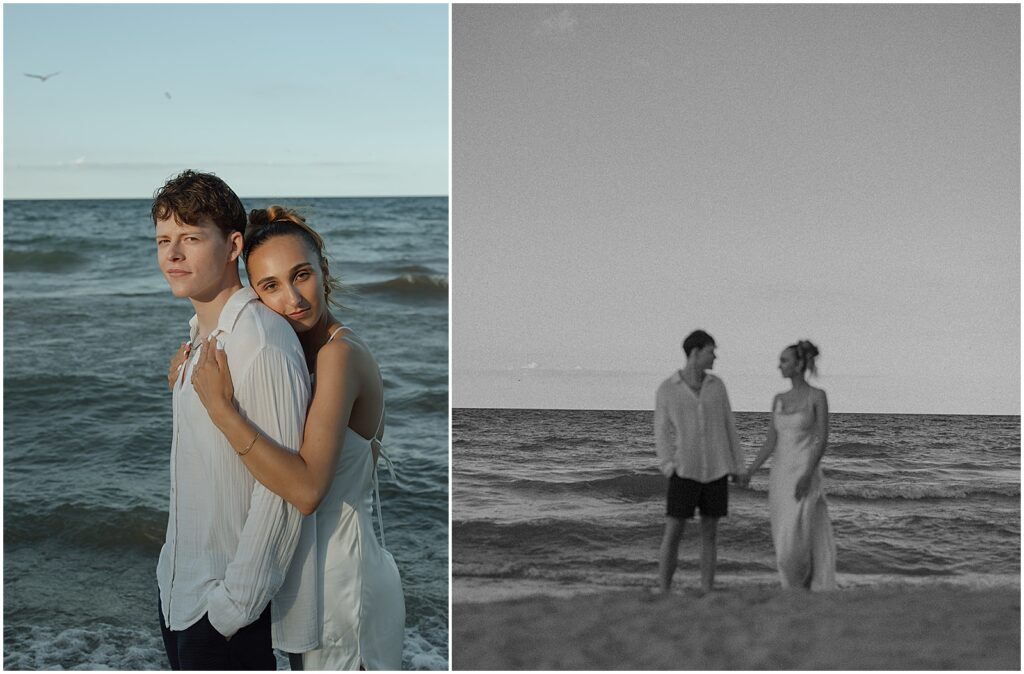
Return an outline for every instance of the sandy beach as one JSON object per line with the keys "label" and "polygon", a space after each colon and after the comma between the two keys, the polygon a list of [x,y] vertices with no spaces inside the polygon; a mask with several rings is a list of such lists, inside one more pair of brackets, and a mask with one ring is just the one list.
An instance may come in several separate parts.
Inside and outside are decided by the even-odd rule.
{"label": "sandy beach", "polygon": [[729,588],[701,597],[694,591],[678,591],[667,597],[655,598],[636,590],[562,598],[537,597],[481,604],[457,603],[453,606],[453,668],[457,670],[745,669],[1016,670],[1020,668],[1020,588],[971,589],[947,586],[918,587],[884,586],[822,593],[797,592],[765,587]]}

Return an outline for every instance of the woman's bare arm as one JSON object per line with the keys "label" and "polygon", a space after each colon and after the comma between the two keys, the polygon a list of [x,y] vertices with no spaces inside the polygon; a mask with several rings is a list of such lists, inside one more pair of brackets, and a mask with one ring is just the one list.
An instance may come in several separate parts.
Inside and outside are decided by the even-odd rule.
{"label": "woman's bare arm", "polygon": [[317,387],[306,419],[302,444],[297,454],[261,434],[235,408],[226,356],[215,348],[205,349],[196,366],[194,384],[213,421],[238,453],[251,474],[266,487],[292,504],[305,515],[314,512],[329,489],[343,445],[352,410],[360,390],[358,366],[359,356],[352,344],[342,338],[324,345],[317,357]]}
{"label": "woman's bare arm", "polygon": [[[777,440],[777,433],[771,420],[769,420],[769,426],[766,440],[764,444],[756,457],[748,466],[746,472],[746,479],[749,479],[750,475],[757,471],[773,452],[776,446]],[[772,400],[771,410],[774,410],[778,395]]]}
{"label": "woman's bare arm", "polygon": [[812,407],[815,417],[815,426],[816,444],[811,452],[806,470],[797,483],[794,496],[798,500],[802,499],[808,492],[813,475],[824,455],[827,446],[829,430],[829,413],[827,396],[824,390],[813,389]]}

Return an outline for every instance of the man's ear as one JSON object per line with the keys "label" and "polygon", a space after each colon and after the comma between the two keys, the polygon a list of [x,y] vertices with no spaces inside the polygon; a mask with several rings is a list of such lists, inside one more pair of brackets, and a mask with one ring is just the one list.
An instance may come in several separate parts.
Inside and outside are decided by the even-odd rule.
{"label": "man's ear", "polygon": [[241,254],[243,249],[244,243],[243,235],[236,231],[232,231],[228,239],[231,246],[230,261],[233,262],[237,261]]}

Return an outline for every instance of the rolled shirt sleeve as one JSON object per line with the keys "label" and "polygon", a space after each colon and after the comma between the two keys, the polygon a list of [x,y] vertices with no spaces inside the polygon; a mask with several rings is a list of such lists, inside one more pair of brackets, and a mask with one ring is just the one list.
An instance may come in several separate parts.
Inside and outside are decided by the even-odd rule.
{"label": "rolled shirt sleeve", "polygon": [[[208,620],[220,634],[229,637],[257,619],[283,583],[299,538],[302,516],[296,508],[257,482],[253,488],[249,508],[234,557],[229,563],[223,580],[217,581],[207,597]],[[301,444],[303,427],[310,394],[303,364],[299,355],[266,345],[254,358],[235,388],[240,410],[263,434],[288,448],[298,448]]]}

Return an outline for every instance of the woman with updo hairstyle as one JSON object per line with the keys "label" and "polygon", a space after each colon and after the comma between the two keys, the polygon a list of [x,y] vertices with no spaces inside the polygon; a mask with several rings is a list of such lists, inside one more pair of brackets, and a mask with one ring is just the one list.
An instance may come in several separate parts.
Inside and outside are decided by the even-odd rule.
{"label": "woman with updo hairstyle", "polygon": [[[322,237],[296,212],[276,205],[251,211],[242,253],[251,286],[264,304],[290,322],[303,349],[313,390],[301,447],[296,453],[276,443],[240,414],[234,403],[232,382],[226,358],[217,348],[202,348],[192,383],[213,422],[225,435],[253,477],[306,515],[295,556],[283,585],[272,601],[287,608],[283,621],[314,621],[318,640],[300,654],[289,654],[292,669],[335,670],[400,670],[406,607],[395,560],[385,548],[377,481],[377,460],[383,456],[381,444],[385,424],[384,388],[377,362],[366,343],[330,311],[341,286],[331,275]],[[374,495],[376,499],[380,541],[375,533],[372,518]],[[177,361],[172,361],[170,379],[177,377]],[[187,349],[178,354],[187,359]]]}
{"label": "woman with updo hairstyle", "polygon": [[787,350],[792,350],[798,362],[801,363],[802,373],[808,373],[812,376],[816,376],[817,372],[815,360],[819,353],[817,347],[811,342],[807,340],[803,340],[787,347]]}
{"label": "woman with updo hairstyle", "polygon": [[828,403],[825,391],[810,385],[805,377],[815,376],[819,349],[807,339],[785,347],[779,358],[779,371],[791,384],[790,390],[776,395],[771,404],[772,416],[766,441],[759,453],[738,480],[743,487],[749,484],[750,477],[772,455],[768,493],[772,535],[782,587],[816,590],[835,589],[835,547],[823,484],[824,478],[819,465],[827,447],[829,428]]}
{"label": "woman with updo hairstyle", "polygon": [[328,302],[339,308],[343,308],[336,296],[342,292],[342,287],[339,281],[331,275],[323,241],[319,234],[306,224],[305,218],[295,211],[276,205],[272,205],[265,209],[255,209],[251,211],[245,233],[242,258],[246,265],[247,274],[249,268],[248,259],[252,251],[269,239],[284,234],[294,234],[302,237],[310,247],[317,252],[321,271],[325,282],[324,291]]}

